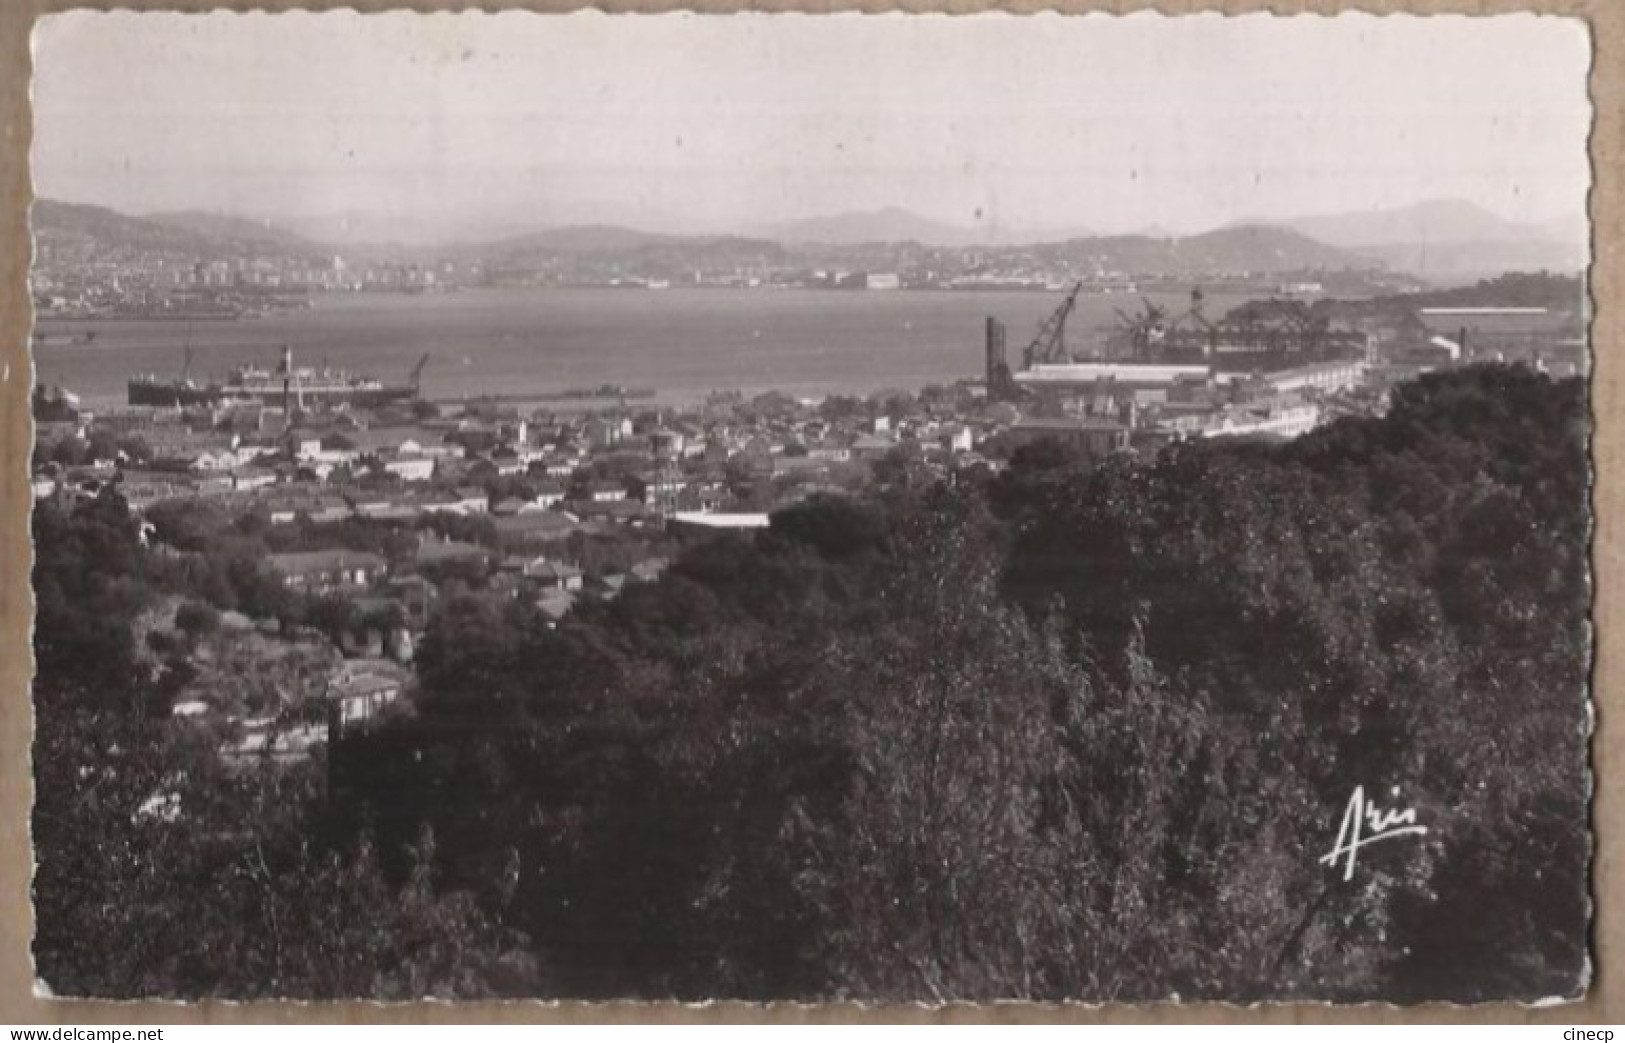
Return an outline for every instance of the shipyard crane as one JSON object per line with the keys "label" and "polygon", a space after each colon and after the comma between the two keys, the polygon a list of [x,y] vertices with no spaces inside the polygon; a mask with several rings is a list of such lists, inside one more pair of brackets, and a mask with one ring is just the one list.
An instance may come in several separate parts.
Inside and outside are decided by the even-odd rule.
{"label": "shipyard crane", "polygon": [[1205,295],[1200,287],[1194,287],[1191,292],[1190,299],[1191,303],[1189,309],[1175,320],[1176,325],[1189,320],[1209,333],[1213,333],[1216,329],[1215,324],[1206,317],[1204,309],[1206,300]]}
{"label": "shipyard crane", "polygon": [[1167,313],[1166,309],[1153,303],[1149,298],[1142,297],[1143,310],[1140,314],[1131,316],[1120,308],[1114,308],[1127,341],[1132,357],[1141,358],[1149,354],[1154,346],[1161,343],[1168,330]]}
{"label": "shipyard crane", "polygon": [[1204,310],[1206,301],[1205,295],[1200,287],[1193,287],[1190,297],[1190,308],[1172,321],[1169,329],[1176,330],[1183,326],[1201,339],[1204,356],[1211,355],[1216,346],[1220,332],[1218,325],[1207,318]]}
{"label": "shipyard crane", "polygon": [[415,395],[420,391],[421,379],[422,373],[430,359],[431,353],[425,353],[418,361],[410,372],[409,380],[409,384]]}
{"label": "shipyard crane", "polygon": [[1037,364],[1063,364],[1071,361],[1065,342],[1065,325],[1075,307],[1083,285],[1081,279],[1073,287],[1063,302],[1041,325],[1033,341],[1023,350],[1023,369],[1030,369]]}

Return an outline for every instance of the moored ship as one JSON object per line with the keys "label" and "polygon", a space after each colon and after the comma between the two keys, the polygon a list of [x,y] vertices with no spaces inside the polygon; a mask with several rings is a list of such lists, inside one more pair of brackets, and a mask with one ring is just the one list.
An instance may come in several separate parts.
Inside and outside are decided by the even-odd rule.
{"label": "moored ship", "polygon": [[198,383],[189,377],[191,354],[188,348],[187,363],[179,377],[168,379],[149,374],[138,375],[128,382],[128,404],[171,407],[241,401],[283,405],[288,408],[319,409],[343,405],[371,407],[418,398],[421,374],[430,356],[424,355],[413,369],[406,384],[387,384],[377,378],[329,368],[295,367],[290,348],[284,347],[280,364],[276,368],[248,365],[236,368],[224,379]]}

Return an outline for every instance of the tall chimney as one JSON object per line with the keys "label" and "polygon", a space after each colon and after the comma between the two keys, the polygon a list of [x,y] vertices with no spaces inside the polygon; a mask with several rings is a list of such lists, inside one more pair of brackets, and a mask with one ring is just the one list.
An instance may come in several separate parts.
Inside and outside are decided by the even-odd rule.
{"label": "tall chimney", "polygon": [[986,321],[985,362],[987,392],[990,400],[1004,400],[1010,396],[1011,375],[1007,359],[1005,325],[996,318],[989,315]]}

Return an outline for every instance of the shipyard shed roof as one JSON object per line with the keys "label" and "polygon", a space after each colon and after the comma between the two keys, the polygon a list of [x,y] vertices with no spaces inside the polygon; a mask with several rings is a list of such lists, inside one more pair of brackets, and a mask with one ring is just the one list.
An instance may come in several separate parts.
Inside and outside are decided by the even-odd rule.
{"label": "shipyard shed roof", "polygon": [[1093,384],[1103,380],[1126,384],[1166,385],[1188,380],[1205,381],[1211,376],[1211,367],[1199,365],[1176,365],[1128,363],[1074,363],[1070,364],[1040,364],[1014,375],[1017,383],[1036,384]]}

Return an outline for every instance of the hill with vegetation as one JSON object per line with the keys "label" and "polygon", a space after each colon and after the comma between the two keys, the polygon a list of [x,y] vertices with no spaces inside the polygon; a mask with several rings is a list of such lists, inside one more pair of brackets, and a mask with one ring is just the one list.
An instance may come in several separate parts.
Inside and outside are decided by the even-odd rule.
{"label": "hill with vegetation", "polygon": [[[184,660],[138,647],[131,623],[156,596],[181,596],[261,617],[290,611],[263,575],[264,533],[163,518],[148,550],[114,494],[71,513],[36,511],[36,968],[56,994],[177,997],[528,996],[882,1000],[1532,1000],[1580,993],[1587,969],[1588,429],[1585,386],[1516,368],[1476,366],[1400,386],[1385,419],[1340,421],[1284,446],[1193,442],[1148,459],[1082,460],[1047,442],[1019,452],[1008,471],[938,482],[901,455],[880,464],[872,494],[817,498],[775,514],[767,531],[694,543],[657,580],[554,620],[506,595],[469,590],[443,599],[419,652],[416,712],[342,740],[309,768],[229,774],[169,708],[186,681]],[[1352,881],[1322,863],[1355,786],[1415,812],[1429,832],[1362,852]],[[175,816],[140,813],[155,791],[175,794]]]}
{"label": "hill with vegetation", "polygon": [[268,230],[254,222],[217,215],[189,213],[132,217],[104,207],[37,199],[31,204],[30,227],[36,238],[87,243],[109,253],[148,253],[205,260],[272,254],[314,258],[329,252],[318,244],[291,234]]}

